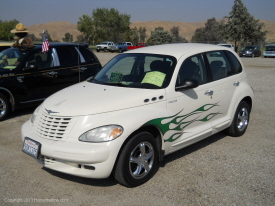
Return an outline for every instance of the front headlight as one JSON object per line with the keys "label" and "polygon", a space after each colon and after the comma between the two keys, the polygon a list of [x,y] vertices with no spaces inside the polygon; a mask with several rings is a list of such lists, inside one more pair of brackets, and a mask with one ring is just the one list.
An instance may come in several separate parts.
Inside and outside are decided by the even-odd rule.
{"label": "front headlight", "polygon": [[30,119],[33,124],[40,108],[40,106],[38,106],[35,110]]}
{"label": "front headlight", "polygon": [[117,125],[106,125],[108,126],[104,126],[100,127],[90,130],[83,134],[79,137],[79,141],[90,142],[104,142],[113,140],[118,137],[123,133],[123,129],[121,126]]}

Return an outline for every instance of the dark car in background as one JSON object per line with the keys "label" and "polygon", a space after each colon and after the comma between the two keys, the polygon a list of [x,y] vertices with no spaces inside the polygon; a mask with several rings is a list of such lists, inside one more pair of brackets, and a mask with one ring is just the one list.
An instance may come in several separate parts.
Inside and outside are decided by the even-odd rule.
{"label": "dark car in background", "polygon": [[261,56],[261,51],[259,46],[257,45],[252,45],[250,46],[245,46],[247,47],[243,48],[241,52],[239,52],[239,56],[242,57],[257,57]]}
{"label": "dark car in background", "polygon": [[0,121],[4,119],[10,112],[15,110],[15,109],[39,104],[46,98],[52,94],[64,88],[84,80],[96,74],[102,67],[99,61],[92,51],[85,44],[63,43],[52,43],[48,52],[42,54],[42,45],[35,45],[33,49],[29,51],[23,51],[16,48],[10,48],[0,52]]}

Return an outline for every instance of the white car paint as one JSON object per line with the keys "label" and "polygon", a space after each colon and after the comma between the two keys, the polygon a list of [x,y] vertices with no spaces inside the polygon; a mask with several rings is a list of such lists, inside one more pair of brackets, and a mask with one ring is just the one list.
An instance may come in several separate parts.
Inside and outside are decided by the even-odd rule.
{"label": "white car paint", "polygon": [[[111,173],[123,145],[132,134],[148,125],[156,127],[161,136],[161,149],[166,155],[180,149],[220,131],[230,126],[236,110],[241,100],[247,97],[253,99],[253,92],[247,81],[245,70],[242,64],[243,72],[215,81],[211,81],[201,85],[196,88],[179,91],[175,90],[177,75],[182,64],[188,57],[202,52],[222,50],[227,51],[233,51],[225,47],[202,44],[168,44],[170,45],[152,46],[126,52],[122,54],[163,54],[175,57],[177,61],[170,83],[167,87],[158,89],[129,88],[85,82],[80,83],[62,90],[46,99],[35,114],[35,119],[33,123],[29,119],[22,127],[22,141],[27,137],[40,143],[41,147],[38,161],[45,167],[62,172],[78,176],[93,178],[107,178]],[[87,142],[79,141],[79,137],[86,132],[105,125],[120,125],[123,129],[122,135],[111,141],[105,142]],[[57,134],[45,136],[44,127],[47,127],[47,120],[61,125],[62,119],[71,118],[61,139]],[[53,123],[48,132],[55,127]],[[236,58],[240,61],[239,57],[234,54]],[[208,95],[209,90],[212,94]]]}

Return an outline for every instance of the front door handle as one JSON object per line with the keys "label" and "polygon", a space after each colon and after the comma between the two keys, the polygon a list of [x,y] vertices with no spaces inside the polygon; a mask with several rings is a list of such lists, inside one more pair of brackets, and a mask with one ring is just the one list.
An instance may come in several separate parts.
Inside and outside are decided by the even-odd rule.
{"label": "front door handle", "polygon": [[48,74],[54,76],[55,76],[59,73],[57,72],[51,71],[53,72],[49,72]]}
{"label": "front door handle", "polygon": [[237,81],[232,84],[235,86],[239,86],[240,82]]}
{"label": "front door handle", "polygon": [[205,93],[205,95],[210,96],[214,95],[213,94],[213,91],[211,90],[207,90]]}

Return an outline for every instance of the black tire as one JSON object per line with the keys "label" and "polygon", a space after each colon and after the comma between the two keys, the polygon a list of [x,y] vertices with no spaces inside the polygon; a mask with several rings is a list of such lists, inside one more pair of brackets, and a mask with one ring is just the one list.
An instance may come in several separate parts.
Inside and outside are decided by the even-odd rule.
{"label": "black tire", "polygon": [[100,50],[95,50],[98,52],[100,52]]}
{"label": "black tire", "polygon": [[159,167],[159,155],[156,141],[152,134],[145,132],[141,132],[132,137],[126,144],[122,150],[115,167],[114,176],[117,181],[122,185],[129,187],[133,187],[138,186],[148,181],[157,171]]}
{"label": "black tire", "polygon": [[107,48],[104,48],[103,51],[106,52],[107,52]]}
{"label": "black tire", "polygon": [[238,106],[234,116],[234,118],[231,125],[228,129],[227,132],[230,136],[237,137],[242,136],[245,132],[247,128],[249,123],[250,111],[251,108],[250,107],[246,102],[242,101]]}
{"label": "black tire", "polygon": [[124,51],[120,48],[118,52],[121,53]]}
{"label": "black tire", "polygon": [[4,120],[8,115],[10,113],[11,107],[10,103],[5,95],[4,95],[0,93],[0,121]]}

